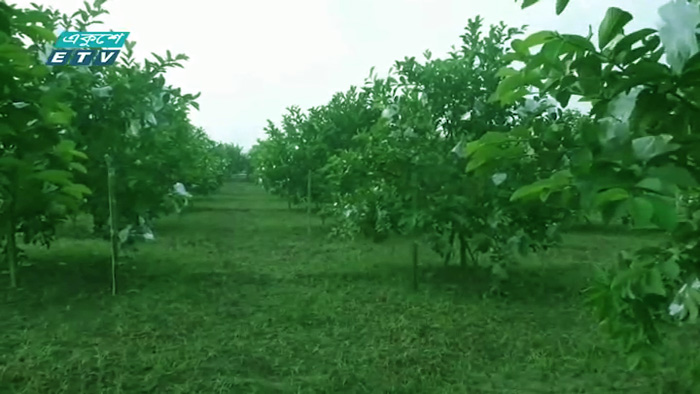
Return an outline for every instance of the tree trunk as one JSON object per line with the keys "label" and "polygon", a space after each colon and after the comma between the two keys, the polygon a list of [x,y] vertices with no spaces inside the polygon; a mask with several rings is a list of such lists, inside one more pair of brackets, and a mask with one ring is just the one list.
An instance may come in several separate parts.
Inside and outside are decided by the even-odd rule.
{"label": "tree trunk", "polygon": [[311,209],[312,203],[311,199],[312,191],[312,172],[313,171],[309,170],[307,176],[307,234],[311,236]]}
{"label": "tree trunk", "polygon": [[17,288],[17,252],[15,230],[15,221],[12,212],[12,207],[9,221],[8,225],[9,229],[7,237],[6,254],[9,267],[10,283],[11,288]]}
{"label": "tree trunk", "polygon": [[412,247],[412,251],[413,273],[413,279],[414,289],[417,290],[418,288],[418,243],[417,241],[413,241]]}
{"label": "tree trunk", "polygon": [[460,232],[458,236],[459,242],[460,265],[462,267],[466,267],[467,263],[466,254],[467,246],[466,241],[464,235]]}
{"label": "tree trunk", "polygon": [[16,217],[15,217],[17,194],[17,188],[11,186],[9,207],[8,212],[9,212],[7,237],[6,252],[10,278],[10,288],[17,288],[17,258],[16,231]]}
{"label": "tree trunk", "polygon": [[456,234],[456,231],[454,227],[451,230],[448,241],[448,249],[446,254],[444,258],[444,266],[448,266],[452,258],[454,250],[454,242]]}

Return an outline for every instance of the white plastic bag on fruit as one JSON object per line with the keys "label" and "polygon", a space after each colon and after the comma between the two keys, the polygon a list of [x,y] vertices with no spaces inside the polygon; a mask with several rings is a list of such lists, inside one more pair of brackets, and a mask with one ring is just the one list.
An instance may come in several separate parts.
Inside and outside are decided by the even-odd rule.
{"label": "white plastic bag on fruit", "polygon": [[673,317],[684,318],[687,314],[685,303],[689,301],[691,302],[695,302],[692,297],[689,293],[689,291],[700,291],[700,281],[696,278],[692,283],[689,288],[687,284],[684,284],[679,290],[673,302],[669,306],[669,314]]}
{"label": "white plastic bag on fruit", "polygon": [[699,51],[697,36],[698,30],[698,24],[700,24],[700,6],[696,3],[690,3],[685,0],[673,0],[659,8],[658,13],[662,20],[658,30],[660,39],[664,48],[666,55],[666,59],[674,72],[680,73],[687,60]]}
{"label": "white plastic bag on fruit", "polygon": [[178,195],[181,196],[191,198],[192,196],[185,188],[185,187],[182,183],[178,182],[173,187],[173,192]]}
{"label": "white plastic bag on fruit", "polygon": [[148,226],[144,226],[144,230],[142,236],[144,240],[150,241],[155,240],[155,236],[152,230]]}

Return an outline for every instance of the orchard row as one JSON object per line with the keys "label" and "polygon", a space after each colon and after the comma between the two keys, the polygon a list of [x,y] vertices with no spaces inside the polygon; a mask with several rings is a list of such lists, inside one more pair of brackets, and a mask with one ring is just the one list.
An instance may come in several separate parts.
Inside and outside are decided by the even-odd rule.
{"label": "orchard row", "polygon": [[[632,32],[623,31],[634,16],[614,6],[608,9],[595,37],[544,31],[521,37],[524,29],[495,25],[483,30],[481,18],[470,20],[460,44],[444,59],[433,59],[428,50],[423,62],[410,57],[396,62],[389,75],[381,79],[372,73],[363,86],[336,94],[327,104],[304,111],[291,106],[279,126],[269,122],[267,136],[251,152],[252,164],[263,186],[294,204],[304,201],[325,218],[333,220],[336,235],[364,234],[379,241],[395,233],[427,239],[448,264],[455,254],[462,265],[487,265],[496,276],[503,276],[518,254],[554,245],[561,231],[590,213],[601,214],[607,224],[624,217],[637,227],[655,227],[665,232],[669,243],[620,255],[619,265],[602,270],[599,281],[590,289],[590,302],[601,323],[628,355],[632,366],[660,359],[661,325],[699,316],[700,292],[692,283],[700,272],[700,206],[697,199],[700,174],[700,62],[697,31],[700,20],[699,1],[673,0],[659,10],[664,23],[659,30],[647,28]],[[566,109],[573,96],[591,104],[590,115]],[[565,11],[569,1],[557,1],[557,14]],[[523,8],[538,2],[524,0]]]}
{"label": "orchard row", "polygon": [[[170,54],[139,63],[133,59],[134,42],[127,42],[125,56],[121,63],[107,67],[46,66],[45,61],[56,39],[54,32],[59,29],[85,31],[108,11],[102,8],[104,0],[97,0],[71,16],[38,6],[32,9],[19,9],[2,2],[0,6],[0,242],[1,256],[9,266],[12,286],[16,286],[21,243],[48,243],[53,239],[56,226],[70,216],[86,212],[93,217],[96,235],[104,236],[140,226],[161,215],[177,209],[179,196],[173,190],[173,184],[181,183],[193,192],[202,194],[214,191],[232,174],[243,169],[244,159],[240,147],[217,143],[209,139],[203,130],[192,125],[187,116],[192,108],[197,108],[197,95],[187,94],[165,82],[164,73],[171,67],[181,67],[187,56]],[[110,198],[108,172],[113,174],[113,188]],[[110,199],[115,216],[110,221]]]}

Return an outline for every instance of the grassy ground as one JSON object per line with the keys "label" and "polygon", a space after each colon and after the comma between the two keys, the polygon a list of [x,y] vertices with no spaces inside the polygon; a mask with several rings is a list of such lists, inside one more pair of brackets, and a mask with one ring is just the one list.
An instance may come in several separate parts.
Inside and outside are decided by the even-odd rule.
{"label": "grassy ground", "polygon": [[0,284],[0,392],[37,393],[383,393],[652,393],[665,384],[660,377],[626,372],[623,360],[607,347],[580,295],[590,279],[593,264],[611,262],[618,249],[648,242],[648,237],[619,234],[581,233],[568,235],[563,246],[538,256],[516,272],[503,287],[507,294],[488,295],[489,280],[440,268],[439,258],[423,251],[420,289],[414,292],[408,242],[398,240],[378,245],[366,241],[344,242],[327,240],[327,230],[314,221],[313,236],[307,236],[305,214],[288,210],[285,203],[248,184],[233,183],[213,197],[197,201],[191,212],[158,221],[155,243],[142,245],[122,270],[119,283],[122,293],[116,297],[109,295],[109,251],[106,243],[81,236],[79,229],[68,229],[50,250],[28,249],[31,265],[21,270],[21,289],[12,291]]}

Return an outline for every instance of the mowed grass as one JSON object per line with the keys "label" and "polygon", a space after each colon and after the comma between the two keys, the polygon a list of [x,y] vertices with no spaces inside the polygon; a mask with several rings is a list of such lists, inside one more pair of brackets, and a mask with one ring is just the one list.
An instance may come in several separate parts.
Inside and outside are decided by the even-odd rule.
{"label": "mowed grass", "polygon": [[612,263],[618,250],[655,241],[655,236],[588,233],[568,234],[562,247],[530,258],[522,267],[513,269],[510,280],[500,285],[501,292],[488,292],[495,284],[483,275],[442,268],[439,258],[422,248],[419,290],[413,290],[409,241],[392,240],[382,245],[363,240],[349,242],[329,240],[327,228],[314,218],[311,235],[307,234],[307,218],[303,212],[287,210],[286,203],[249,184],[234,182],[212,197],[197,200],[189,213],[160,219],[155,229],[157,241],[140,245],[121,267],[119,278],[120,295],[110,296],[109,247],[105,241],[91,240],[70,224],[50,249],[28,248],[30,266],[22,267],[20,290],[8,290],[6,276],[0,276],[0,392],[16,393],[563,393],[664,392],[670,377],[627,372],[624,361],[601,336],[582,293],[592,278],[594,265]]}

